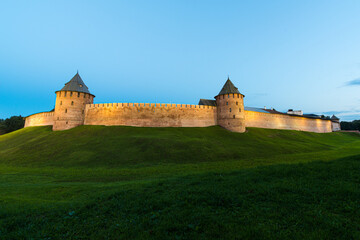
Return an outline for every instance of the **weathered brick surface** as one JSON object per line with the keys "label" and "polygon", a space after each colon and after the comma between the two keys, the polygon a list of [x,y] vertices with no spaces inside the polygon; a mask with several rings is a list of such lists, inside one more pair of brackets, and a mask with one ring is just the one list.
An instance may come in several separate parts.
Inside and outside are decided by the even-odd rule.
{"label": "weathered brick surface", "polygon": [[307,118],[299,116],[292,116],[279,114],[263,113],[256,112],[250,111],[245,111],[245,116],[246,122],[245,120],[246,127],[254,127],[263,128],[280,129],[295,130],[315,132],[322,133],[328,132],[332,132],[332,123],[330,120],[314,119]]}
{"label": "weathered brick surface", "polygon": [[236,132],[245,132],[245,120],[244,104],[243,100],[244,96],[241,94],[227,94],[223,95],[219,95],[216,97],[217,107],[217,114],[218,124],[228,130]]}
{"label": "weathered brick surface", "polygon": [[42,112],[40,113],[34,114],[29,116],[25,118],[25,123],[24,127],[35,126],[40,126],[53,125],[54,123],[54,112]]}
{"label": "weathered brick surface", "polygon": [[217,125],[216,112],[216,107],[184,104],[164,104],[142,103],[110,103],[106,104],[90,104],[86,105],[85,125],[120,125],[146,127],[202,127]]}
{"label": "weathered brick surface", "polygon": [[88,104],[93,103],[94,96],[90,94],[77,92],[63,91],[57,91],[56,94],[56,100],[55,109],[53,130],[63,130],[72,128],[84,124],[85,109],[85,105]]}

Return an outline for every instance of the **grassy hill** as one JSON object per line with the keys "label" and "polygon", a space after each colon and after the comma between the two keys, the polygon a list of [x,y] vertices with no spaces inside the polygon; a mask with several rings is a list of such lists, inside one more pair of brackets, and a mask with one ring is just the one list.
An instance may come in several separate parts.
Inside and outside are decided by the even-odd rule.
{"label": "grassy hill", "polygon": [[241,134],[229,132],[219,127],[199,128],[150,128],[82,126],[66,131],[52,132],[50,127],[34,127],[24,129],[0,136],[0,239],[28,238],[33,239],[165,239],[234,239],[238,238],[259,239],[269,238],[278,239],[360,239],[360,135],[353,133],[333,133],[321,134],[291,131],[249,128],[247,133]]}

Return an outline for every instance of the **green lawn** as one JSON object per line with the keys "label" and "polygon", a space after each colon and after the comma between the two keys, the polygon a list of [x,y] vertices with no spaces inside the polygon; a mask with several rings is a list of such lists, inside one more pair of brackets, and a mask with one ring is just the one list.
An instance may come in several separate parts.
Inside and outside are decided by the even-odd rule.
{"label": "green lawn", "polygon": [[360,135],[353,133],[333,133],[321,134],[293,131],[250,128],[243,134],[229,132],[219,127],[197,128],[153,128],[82,126],[66,131],[52,132],[50,127],[31,127],[0,136],[0,239],[201,239],[360,239]]}

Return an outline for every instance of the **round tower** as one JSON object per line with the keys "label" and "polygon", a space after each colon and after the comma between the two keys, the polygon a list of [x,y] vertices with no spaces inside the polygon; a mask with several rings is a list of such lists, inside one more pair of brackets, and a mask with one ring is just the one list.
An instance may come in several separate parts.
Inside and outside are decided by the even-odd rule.
{"label": "round tower", "polygon": [[216,97],[215,97],[217,105],[217,115],[218,125],[224,128],[234,132],[245,132],[245,125],[244,98],[245,96],[238,91],[238,90],[230,80],[229,78],[228,78],[222,89]]}
{"label": "round tower", "polygon": [[60,90],[55,92],[56,94],[56,101],[54,115],[54,121],[53,130],[64,130],[72,128],[81,125],[83,125],[85,116],[85,108],[86,104],[92,104],[93,102],[94,95],[90,93],[87,87],[82,80],[78,72],[70,81],[66,83],[64,87]]}

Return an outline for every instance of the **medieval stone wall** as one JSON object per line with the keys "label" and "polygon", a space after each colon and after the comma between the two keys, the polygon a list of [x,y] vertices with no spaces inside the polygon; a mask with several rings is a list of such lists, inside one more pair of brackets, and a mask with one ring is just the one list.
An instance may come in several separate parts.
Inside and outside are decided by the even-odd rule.
{"label": "medieval stone wall", "polygon": [[130,103],[109,103],[105,104],[87,104],[85,110],[85,118],[84,125],[121,125],[128,126],[151,127],[203,127],[217,125],[217,116],[216,107],[199,105],[179,104]]}
{"label": "medieval stone wall", "polygon": [[262,113],[251,111],[245,111],[245,121],[246,127],[254,127],[263,128],[280,129],[295,130],[304,131],[315,132],[319,133],[332,132],[332,123],[330,120],[312,119],[299,116],[289,116],[280,114]]}
{"label": "medieval stone wall", "polygon": [[72,128],[84,124],[85,109],[85,105],[93,102],[94,96],[90,94],[86,93],[67,91],[59,91],[55,93],[57,96],[56,98],[55,109],[53,130],[63,130]]}
{"label": "medieval stone wall", "polygon": [[[178,104],[130,103],[109,103],[105,104],[86,104],[84,113],[85,117],[83,125],[117,125],[147,127],[202,127],[218,125],[217,118],[217,107],[200,105]],[[246,127],[252,127],[278,129],[296,130],[322,133],[336,131],[340,130],[340,124],[326,120],[305,118],[300,116],[290,116],[279,114],[262,113],[245,110],[245,123]],[[25,120],[25,127],[34,126],[54,125],[54,112],[43,112],[28,116]]]}
{"label": "medieval stone wall", "polygon": [[218,122],[218,124],[222,127],[231,131],[238,132],[245,132],[245,124],[246,118],[245,120],[244,105],[244,95],[235,93],[237,94],[225,94],[216,96]]}
{"label": "medieval stone wall", "polygon": [[341,129],[340,123],[338,122],[332,122],[332,131],[340,131]]}
{"label": "medieval stone wall", "polygon": [[54,123],[54,112],[42,112],[40,113],[34,114],[29,116],[25,118],[25,123],[24,127],[36,126],[40,126],[53,125]]}

